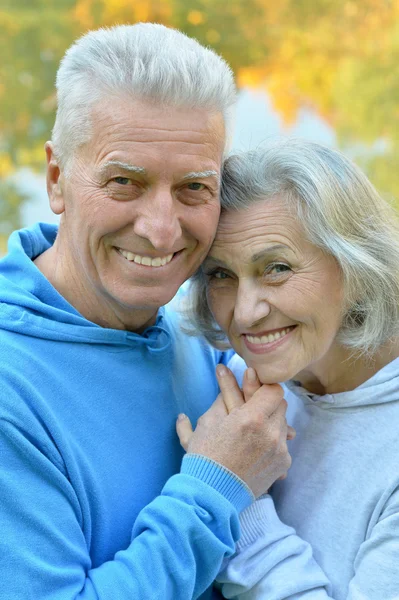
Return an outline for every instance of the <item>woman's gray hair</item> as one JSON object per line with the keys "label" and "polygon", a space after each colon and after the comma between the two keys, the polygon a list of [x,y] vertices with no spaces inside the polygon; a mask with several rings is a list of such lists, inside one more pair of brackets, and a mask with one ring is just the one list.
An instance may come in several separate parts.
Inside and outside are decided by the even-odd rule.
{"label": "woman's gray hair", "polygon": [[[256,150],[231,156],[225,161],[222,179],[222,211],[244,210],[257,202],[280,196],[295,213],[310,242],[335,258],[342,271],[346,306],[350,307],[344,317],[338,339],[343,344],[361,353],[373,354],[380,345],[399,334],[399,229],[396,211],[381,198],[363,172],[341,153],[309,141],[288,138],[267,143]],[[202,333],[213,345],[226,348],[226,338],[213,319],[206,300],[206,280],[200,268],[192,279],[190,315],[197,333]]]}
{"label": "woman's gray hair", "polygon": [[76,149],[90,139],[91,131],[90,115],[94,104],[108,96],[127,96],[173,106],[206,109],[212,112],[219,112],[224,116],[226,134],[231,136],[232,114],[236,97],[236,90],[231,69],[223,59],[210,49],[204,47],[195,40],[178,31],[159,24],[139,23],[134,25],[125,25],[91,31],[74,43],[65,54],[57,74],[57,92],[58,108],[53,133],[54,151],[61,165],[66,168]]}

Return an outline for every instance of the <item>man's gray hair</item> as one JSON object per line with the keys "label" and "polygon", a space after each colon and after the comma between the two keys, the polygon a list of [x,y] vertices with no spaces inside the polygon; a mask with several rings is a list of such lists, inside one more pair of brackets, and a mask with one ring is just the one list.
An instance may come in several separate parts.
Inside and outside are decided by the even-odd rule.
{"label": "man's gray hair", "polygon": [[[306,232],[308,240],[335,258],[342,271],[345,295],[345,306],[349,307],[344,317],[338,339],[343,344],[363,353],[373,354],[381,344],[399,334],[399,229],[396,211],[381,198],[363,172],[342,154],[319,144],[297,139],[270,141],[256,150],[229,157],[225,163],[222,178],[222,211],[244,210],[255,203],[279,196],[291,208]],[[226,347],[226,338],[213,319],[206,301],[206,281],[201,269],[192,278],[191,300],[191,316],[197,332],[204,334],[210,342],[219,347]]]}
{"label": "man's gray hair", "polygon": [[195,40],[178,31],[159,24],[140,23],[133,25],[123,25],[89,32],[71,46],[61,62],[56,81],[58,108],[53,133],[54,151],[61,165],[66,168],[76,149],[90,139],[91,131],[90,115],[93,105],[108,96],[125,96],[178,107],[198,108],[220,113],[224,116],[226,134],[231,136],[232,114],[236,97],[236,90],[231,70],[225,61],[210,49],[204,47]]}

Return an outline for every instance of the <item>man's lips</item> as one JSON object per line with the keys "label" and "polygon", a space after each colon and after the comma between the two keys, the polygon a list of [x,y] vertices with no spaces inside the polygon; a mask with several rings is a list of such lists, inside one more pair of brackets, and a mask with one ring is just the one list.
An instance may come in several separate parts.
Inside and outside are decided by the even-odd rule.
{"label": "man's lips", "polygon": [[129,262],[148,267],[162,267],[170,263],[176,255],[180,254],[181,251],[172,253],[162,256],[154,256],[142,255],[134,253],[118,247],[116,247],[118,253],[122,255]]}

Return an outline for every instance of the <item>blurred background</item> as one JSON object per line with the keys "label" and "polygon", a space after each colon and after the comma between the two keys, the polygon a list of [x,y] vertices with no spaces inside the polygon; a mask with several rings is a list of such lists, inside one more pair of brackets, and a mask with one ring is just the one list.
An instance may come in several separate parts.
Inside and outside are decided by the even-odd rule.
{"label": "blurred background", "polygon": [[68,46],[89,29],[116,24],[152,21],[178,28],[221,54],[233,68],[240,88],[234,149],[250,149],[268,137],[278,135],[305,137],[341,149],[362,167],[383,195],[396,204],[399,187],[399,0],[0,0],[0,254],[5,251],[7,237],[12,230],[39,220],[56,221],[48,207],[44,176],[45,166],[43,144],[51,135],[56,105],[54,82],[58,64]]}

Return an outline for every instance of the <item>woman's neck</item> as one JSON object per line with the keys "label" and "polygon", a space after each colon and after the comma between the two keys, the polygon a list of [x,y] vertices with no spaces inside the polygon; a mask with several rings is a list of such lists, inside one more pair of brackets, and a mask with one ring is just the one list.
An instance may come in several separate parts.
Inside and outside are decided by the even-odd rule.
{"label": "woman's neck", "polygon": [[373,355],[360,355],[351,349],[335,344],[323,358],[298,374],[295,379],[299,380],[304,388],[313,393],[320,395],[338,393],[353,390],[369,379],[386,365],[399,356],[399,337],[379,347]]}

